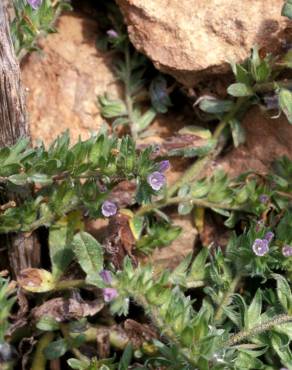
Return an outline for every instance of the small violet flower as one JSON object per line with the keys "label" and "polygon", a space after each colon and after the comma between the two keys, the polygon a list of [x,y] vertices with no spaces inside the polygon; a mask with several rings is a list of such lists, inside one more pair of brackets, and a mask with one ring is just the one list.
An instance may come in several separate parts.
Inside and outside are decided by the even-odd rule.
{"label": "small violet flower", "polygon": [[111,29],[106,32],[109,37],[112,38],[118,38],[119,35],[118,34],[115,30]]}
{"label": "small violet flower", "polygon": [[159,165],[159,172],[161,172],[162,173],[166,171],[170,168],[170,164],[169,160],[164,160],[160,162]]}
{"label": "small violet flower", "polygon": [[291,257],[292,255],[292,247],[288,245],[284,245],[282,249],[282,253],[284,257]]}
{"label": "small violet flower", "polygon": [[268,203],[269,199],[269,196],[265,194],[263,194],[259,196],[259,201],[263,204],[264,204]]}
{"label": "small violet flower", "polygon": [[274,237],[274,233],[270,231],[266,233],[264,237],[264,239],[268,241],[268,243],[270,243]]}
{"label": "small violet flower", "polygon": [[279,108],[279,100],[277,95],[273,95],[271,96],[266,96],[264,97],[264,101],[268,110],[274,110]]}
{"label": "small violet flower", "polygon": [[27,0],[27,3],[35,10],[36,10],[41,6],[42,2],[42,0]]}
{"label": "small violet flower", "polygon": [[149,185],[150,185],[153,190],[157,191],[161,189],[164,185],[166,181],[166,180],[165,176],[161,173],[157,171],[156,171],[147,176],[147,181]]}
{"label": "small violet flower", "polygon": [[103,297],[105,302],[109,302],[116,298],[118,295],[118,293],[116,289],[114,288],[104,288],[103,291]]}
{"label": "small violet flower", "polygon": [[256,239],[253,244],[252,247],[254,253],[258,256],[264,256],[267,252],[268,254],[269,248],[269,242],[265,239]]}
{"label": "small violet flower", "polygon": [[100,273],[100,275],[103,280],[106,284],[111,284],[112,280],[112,276],[110,271],[108,270],[102,270]]}
{"label": "small violet flower", "polygon": [[117,212],[117,205],[114,203],[110,201],[107,201],[103,202],[101,209],[103,216],[108,217],[114,216]]}

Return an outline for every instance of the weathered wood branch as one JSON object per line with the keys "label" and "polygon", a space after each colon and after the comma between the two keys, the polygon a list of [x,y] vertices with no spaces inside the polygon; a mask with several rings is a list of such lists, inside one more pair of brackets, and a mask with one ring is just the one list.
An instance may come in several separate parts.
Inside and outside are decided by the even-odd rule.
{"label": "weathered wood branch", "polygon": [[[0,147],[6,146],[10,146],[16,143],[20,138],[29,136],[28,127],[26,117],[25,100],[24,91],[22,87],[20,76],[20,70],[18,62],[15,55],[10,33],[9,23],[3,2],[4,1],[0,0]],[[35,236],[27,236],[23,234],[9,236],[8,243],[8,251],[11,267],[15,275],[23,268],[38,266],[40,257],[39,248]],[[30,194],[30,189],[26,188],[21,197],[19,195],[9,194],[9,200],[15,200],[17,204]]]}

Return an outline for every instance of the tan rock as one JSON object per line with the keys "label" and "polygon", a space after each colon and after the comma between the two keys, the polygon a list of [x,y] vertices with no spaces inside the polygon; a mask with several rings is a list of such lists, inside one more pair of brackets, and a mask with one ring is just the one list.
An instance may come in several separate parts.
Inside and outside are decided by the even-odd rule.
{"label": "tan rock", "polygon": [[285,155],[292,160],[292,127],[282,113],[280,117],[273,119],[265,113],[261,112],[259,108],[255,107],[250,109],[243,120],[242,124],[246,132],[246,142],[238,147],[233,149],[229,153],[219,160],[216,166],[219,166],[226,170],[230,176],[236,176],[243,172],[254,170],[263,173],[267,173],[271,168],[271,164],[277,159]]}
{"label": "tan rock", "polygon": [[103,121],[96,103],[97,96],[107,91],[112,96],[117,96],[119,90],[107,55],[98,51],[96,47],[97,31],[97,22],[77,13],[70,13],[61,16],[58,23],[58,32],[50,35],[39,43],[43,52],[31,54],[27,60],[23,63],[22,70],[23,81],[27,91],[27,106],[32,137],[34,141],[41,139],[48,144],[59,134],[70,128],[71,137],[73,142],[77,140],[79,135],[83,138],[87,138],[91,131],[98,131]]}
{"label": "tan rock", "polygon": [[207,74],[220,72],[228,70],[228,61],[241,61],[248,56],[252,47],[256,44],[276,48],[280,41],[280,33],[286,26],[287,22],[285,18],[280,16],[283,0],[164,0],[117,0],[127,23],[130,39],[138,50],[144,53],[154,62],[155,66],[163,71],[172,75],[183,84],[190,86]]}

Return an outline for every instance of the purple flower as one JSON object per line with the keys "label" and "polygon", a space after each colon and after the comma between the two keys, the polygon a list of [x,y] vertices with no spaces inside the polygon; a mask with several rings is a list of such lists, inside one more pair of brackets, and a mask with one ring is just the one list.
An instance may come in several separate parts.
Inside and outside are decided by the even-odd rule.
{"label": "purple flower", "polygon": [[264,256],[267,252],[268,254],[269,248],[269,242],[265,239],[256,239],[253,244],[252,247],[254,253],[258,256]]}
{"label": "purple flower", "polygon": [[269,200],[269,196],[265,194],[261,194],[263,195],[260,195],[259,199],[262,204],[264,204],[268,203]]}
{"label": "purple flower", "polygon": [[106,284],[111,284],[112,280],[112,276],[110,271],[108,270],[102,270],[100,273],[100,275],[103,280]]}
{"label": "purple flower", "polygon": [[42,4],[42,0],[27,0],[27,2],[34,10],[38,9],[41,5]]}
{"label": "purple flower", "polygon": [[116,298],[118,295],[118,293],[116,289],[112,288],[104,288],[103,290],[103,294],[104,300],[105,302],[109,302]]}
{"label": "purple flower", "polygon": [[274,233],[270,231],[266,233],[264,237],[264,239],[268,241],[268,243],[270,243],[274,237]]}
{"label": "purple flower", "polygon": [[156,171],[147,176],[147,181],[149,185],[150,185],[153,190],[157,191],[161,189],[164,185],[166,181],[166,180],[165,176],[161,173],[157,171]]}
{"label": "purple flower", "polygon": [[115,30],[111,29],[106,32],[109,37],[112,38],[118,38],[119,36],[117,32]]}
{"label": "purple flower", "polygon": [[170,168],[170,164],[169,160],[164,160],[160,162],[159,165],[159,172],[163,173],[164,172]]}
{"label": "purple flower", "polygon": [[101,208],[102,213],[105,217],[109,217],[114,216],[117,212],[117,205],[114,203],[110,201],[104,201]]}
{"label": "purple flower", "polygon": [[277,95],[274,95],[270,96],[266,96],[264,97],[264,101],[268,110],[272,110],[280,108],[279,107],[279,100]]}
{"label": "purple flower", "polygon": [[282,253],[284,257],[291,257],[292,255],[292,247],[288,245],[284,245],[282,249]]}

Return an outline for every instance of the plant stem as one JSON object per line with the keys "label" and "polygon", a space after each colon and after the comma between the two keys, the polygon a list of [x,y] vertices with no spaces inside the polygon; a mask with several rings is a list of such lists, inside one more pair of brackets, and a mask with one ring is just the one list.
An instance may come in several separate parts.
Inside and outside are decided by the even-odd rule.
{"label": "plant stem", "polygon": [[75,280],[63,280],[56,283],[55,286],[54,290],[65,290],[75,288],[80,288],[85,286],[86,285],[87,285],[86,281],[81,279],[77,279]]}
{"label": "plant stem", "polygon": [[292,316],[285,314],[281,314],[267,321],[248,330],[245,330],[238,333],[230,337],[230,338],[224,345],[224,347],[228,347],[233,346],[239,343],[248,338],[262,333],[271,329],[275,326],[277,325],[281,325],[290,322],[292,322]]}
{"label": "plant stem", "polygon": [[224,311],[224,307],[228,305],[231,295],[234,293],[240,281],[242,276],[239,274],[233,279],[230,285],[228,290],[225,293],[221,302],[217,308],[216,313],[215,311],[214,321],[219,324],[221,322]]}
{"label": "plant stem", "polygon": [[52,332],[47,332],[40,338],[37,344],[36,350],[34,354],[31,370],[45,370],[47,360],[44,354],[44,350],[54,338],[54,333]]}
{"label": "plant stem", "polygon": [[134,140],[137,140],[137,133],[136,124],[133,115],[133,102],[130,89],[131,69],[131,63],[130,56],[129,45],[126,45],[125,50],[125,54],[126,76],[124,81],[125,89],[125,102],[126,104],[129,121],[130,131],[131,129],[131,134]]}
{"label": "plant stem", "polygon": [[213,203],[203,199],[194,199],[190,196],[186,197],[182,197],[178,196],[176,197],[163,199],[153,203],[147,204],[143,206],[136,212],[136,216],[141,216],[153,210],[153,209],[157,209],[165,207],[171,205],[181,203],[190,203],[190,204],[205,208],[214,208],[239,211],[237,210],[244,210],[243,208],[235,207],[233,207],[229,205]]}
{"label": "plant stem", "polygon": [[[219,155],[223,148],[223,146],[218,143],[214,149],[204,157],[198,160],[184,173],[182,177],[169,188],[167,195],[169,197],[173,195],[180,188],[185,184],[195,180],[199,176],[201,176],[204,168]],[[223,131],[226,127],[231,119],[235,117],[235,116],[246,103],[250,99],[247,97],[237,98],[236,104],[235,102],[233,109],[225,115],[218,125],[213,135],[213,139],[218,141]]]}
{"label": "plant stem", "polygon": [[270,82],[257,84],[253,86],[253,88],[254,92],[259,93],[264,93],[273,91],[277,89],[277,87],[291,89],[292,87],[292,81],[287,79],[283,80],[275,81]]}

